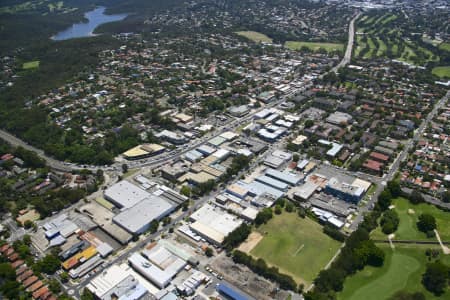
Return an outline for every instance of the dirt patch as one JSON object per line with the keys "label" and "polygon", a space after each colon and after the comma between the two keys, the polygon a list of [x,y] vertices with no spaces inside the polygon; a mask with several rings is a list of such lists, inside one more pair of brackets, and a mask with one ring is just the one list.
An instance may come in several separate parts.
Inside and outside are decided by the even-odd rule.
{"label": "dirt patch", "polygon": [[239,251],[247,253],[251,253],[250,252],[263,238],[263,236],[258,232],[252,232],[248,237],[238,248]]}
{"label": "dirt patch", "polygon": [[412,209],[408,209],[407,213],[411,215],[415,214],[415,211]]}

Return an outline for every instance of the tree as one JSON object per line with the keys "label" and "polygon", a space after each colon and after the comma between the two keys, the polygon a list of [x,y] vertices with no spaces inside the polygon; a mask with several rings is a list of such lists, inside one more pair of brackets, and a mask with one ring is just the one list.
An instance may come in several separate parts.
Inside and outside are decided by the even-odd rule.
{"label": "tree", "polygon": [[314,121],[310,119],[309,119],[307,120],[306,120],[304,124],[305,128],[309,128],[313,126],[314,125]]}
{"label": "tree", "polygon": [[60,278],[61,282],[65,283],[68,282],[69,278],[69,276],[67,272],[63,272],[60,274]]}
{"label": "tree", "polygon": [[30,220],[26,220],[24,223],[24,227],[25,229],[29,229],[29,228],[33,227],[33,222]]}
{"label": "tree", "polygon": [[0,263],[0,278],[8,280],[14,280],[16,279],[16,275],[14,270],[9,263]]}
{"label": "tree", "polygon": [[205,255],[208,257],[212,257],[213,255],[213,249],[211,247],[207,247],[205,250]]}
{"label": "tree", "polygon": [[314,281],[316,288],[320,291],[325,292],[331,290],[337,291],[341,291],[343,288],[343,283],[345,279],[345,273],[341,270],[333,268],[329,268],[331,269],[322,270]]}
{"label": "tree", "polygon": [[151,221],[149,229],[149,232],[153,234],[154,233],[156,233],[159,227],[159,221],[155,219]]}
{"label": "tree", "polygon": [[82,295],[81,293],[81,300],[93,300],[95,299],[93,294],[86,288],[83,291]]}
{"label": "tree", "polygon": [[402,194],[402,192],[400,184],[398,180],[392,180],[387,183],[387,186],[392,196],[393,197],[395,198],[401,196]]}
{"label": "tree", "polygon": [[292,202],[288,201],[286,204],[285,208],[286,212],[293,212],[294,210],[294,206]]}
{"label": "tree", "polygon": [[55,279],[51,279],[49,282],[49,287],[50,291],[51,291],[55,294],[59,294],[61,291],[61,284]]}
{"label": "tree", "polygon": [[264,208],[258,213],[254,221],[256,226],[258,226],[262,224],[266,224],[273,216],[272,210],[269,208]]}
{"label": "tree", "polygon": [[172,223],[172,218],[170,217],[166,217],[162,219],[162,222],[163,226],[166,226],[170,224],[171,221]]}
{"label": "tree", "polygon": [[192,191],[190,187],[186,185],[183,185],[180,190],[180,194],[185,195],[183,196],[190,197],[191,195]]}
{"label": "tree", "polygon": [[51,275],[55,273],[60,267],[61,262],[60,261],[58,257],[52,254],[48,254],[34,265],[34,269],[38,272],[45,273]]}
{"label": "tree", "polygon": [[450,203],[450,191],[446,191],[442,193],[441,196],[441,200],[446,203]]}
{"label": "tree", "polygon": [[432,231],[435,229],[436,229],[436,222],[435,217],[429,214],[421,214],[418,219],[417,226],[419,230],[425,233]]}
{"label": "tree", "polygon": [[274,210],[275,214],[280,215],[282,213],[282,209],[280,205],[278,203],[276,206],[275,204],[275,208]]}
{"label": "tree", "polygon": [[380,225],[381,225],[383,233],[388,234],[390,234],[396,231],[398,227],[400,219],[399,219],[398,215],[395,210],[387,210],[383,215],[380,221]]}
{"label": "tree", "polygon": [[224,247],[229,251],[236,247],[245,240],[246,240],[248,236],[251,232],[251,226],[248,225],[244,223],[238,227],[227,235],[224,240],[223,243]]}
{"label": "tree", "polygon": [[126,164],[122,164],[121,168],[122,166],[122,173],[124,174],[128,172],[128,165]]}
{"label": "tree", "polygon": [[426,289],[434,294],[438,296],[443,294],[448,284],[449,276],[449,268],[443,264],[439,261],[432,263],[427,265],[426,271],[422,277],[422,282]]}
{"label": "tree", "polygon": [[409,196],[409,198],[410,202],[414,204],[418,204],[424,202],[424,200],[423,196],[420,191],[413,189]]}
{"label": "tree", "polygon": [[384,211],[388,209],[391,204],[392,198],[392,196],[389,190],[388,189],[384,189],[380,194],[378,198],[378,204],[380,208],[381,211]]}
{"label": "tree", "polygon": [[293,153],[293,160],[294,162],[298,162],[300,157],[296,152],[294,155]]}

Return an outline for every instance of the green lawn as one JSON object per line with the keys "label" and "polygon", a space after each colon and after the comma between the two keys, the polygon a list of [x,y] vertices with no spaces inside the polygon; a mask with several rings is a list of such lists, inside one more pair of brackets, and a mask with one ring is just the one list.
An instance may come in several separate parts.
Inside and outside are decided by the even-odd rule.
{"label": "green lawn", "polygon": [[322,232],[322,226],[308,218],[302,219],[295,213],[290,213],[284,212],[280,215],[275,215],[273,219],[266,224],[261,226],[256,230],[265,236],[250,253],[253,257],[263,258],[270,265],[277,266],[281,272],[291,275],[298,282],[310,284],[317,275],[320,270],[324,268],[340,247],[340,243],[330,238]]}
{"label": "green lawn", "polygon": [[[344,290],[338,294],[338,300],[383,300],[387,299],[400,290],[405,290],[409,292],[423,292],[427,300],[444,299],[449,295],[448,290],[444,295],[437,297],[425,290],[421,283],[421,277],[425,270],[427,259],[424,253],[430,247],[414,245],[402,246],[398,246],[393,250],[387,245],[378,245],[385,251],[386,257],[384,265],[380,268],[370,267],[366,267],[361,271],[352,276],[347,278],[344,284]],[[441,260],[448,265],[450,264],[450,255],[445,256],[441,253]]]}
{"label": "green lawn", "polygon": [[292,41],[288,41],[285,43],[285,47],[292,50],[298,50],[302,48],[302,47],[306,47],[313,51],[316,51],[322,48],[329,52],[338,50],[339,51],[343,51],[344,49],[344,45],[340,43],[330,43],[310,42]]}
{"label": "green lawn", "polygon": [[380,57],[384,56],[387,49],[387,47],[385,43],[379,38],[378,37],[376,38],[379,44],[379,47],[376,54],[379,58]]}
{"label": "green lawn", "polygon": [[[412,204],[406,199],[402,198],[398,198],[393,201],[393,203],[400,219],[399,227],[395,233],[395,239],[406,240],[427,240],[426,235],[418,230],[416,224],[418,220],[418,216],[423,213],[427,213],[431,214],[436,218],[437,228],[442,240],[446,241],[450,241],[450,213],[441,210],[432,205],[424,203],[417,205]],[[377,228],[372,233],[372,238],[377,239],[387,239],[386,235],[382,233],[381,229]],[[414,210],[414,214],[409,214],[408,211],[410,209]]]}
{"label": "green lawn", "polygon": [[433,74],[442,78],[450,78],[450,66],[441,66],[433,68],[432,72]]}
{"label": "green lawn", "polygon": [[237,31],[239,32],[234,32],[237,34],[258,43],[259,42],[261,42],[272,43],[272,39],[270,38],[266,35],[258,32],[252,31]]}
{"label": "green lawn", "polygon": [[22,68],[26,70],[30,69],[34,69],[39,67],[40,63],[41,62],[37,60],[35,61],[31,61],[24,63],[23,64]]}
{"label": "green lawn", "polygon": [[450,43],[442,43],[439,45],[439,49],[445,50],[450,52]]}

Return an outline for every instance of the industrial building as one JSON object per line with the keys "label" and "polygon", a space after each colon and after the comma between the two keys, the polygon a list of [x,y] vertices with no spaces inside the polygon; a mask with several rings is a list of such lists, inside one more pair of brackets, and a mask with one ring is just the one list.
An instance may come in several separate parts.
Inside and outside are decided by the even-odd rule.
{"label": "industrial building", "polygon": [[267,176],[263,175],[264,176],[259,176],[254,180],[263,184],[279,190],[284,192],[288,190],[289,186],[289,185],[285,183]]}
{"label": "industrial building", "polygon": [[319,187],[319,185],[315,183],[310,181],[306,181],[304,184],[297,189],[296,190],[293,195],[293,196],[295,200],[304,201],[308,200],[314,193]]}
{"label": "industrial building", "polygon": [[362,198],[365,192],[363,187],[350,184],[342,182],[340,182],[337,178],[333,177],[328,182],[325,188],[326,192],[342,200],[354,203],[358,203]]}
{"label": "industrial building", "polygon": [[265,195],[269,195],[272,199],[277,199],[281,197],[285,194],[285,192],[278,189],[262,183],[257,181],[254,181],[250,183],[247,183],[242,181],[238,181],[237,184],[241,186],[243,188],[249,191],[249,195],[253,197],[259,197]]}
{"label": "industrial building", "polygon": [[105,199],[109,201],[119,208],[123,209],[127,209],[137,204],[137,203],[150,196],[151,194],[126,180],[122,180],[109,188],[105,190],[104,195]]}
{"label": "industrial building", "polygon": [[113,299],[124,300],[137,300],[141,299],[148,294],[147,289],[138,282],[138,280],[120,267],[116,265],[112,265],[111,267],[104,271],[90,282],[86,287],[98,300],[109,300]]}
{"label": "industrial building", "polygon": [[173,278],[186,266],[187,262],[183,259],[172,252],[162,244],[151,244],[141,253],[134,253],[129,257],[128,261],[132,268],[156,286],[162,289],[169,285]]}
{"label": "industrial building", "polygon": [[269,177],[277,180],[283,182],[292,186],[296,186],[297,185],[301,182],[301,178],[298,176],[285,172],[281,172],[277,170],[269,168],[266,172],[265,175]]}
{"label": "industrial building", "polygon": [[225,296],[229,299],[236,300],[250,300],[252,299],[246,296],[242,293],[233,288],[227,284],[223,283],[220,283],[216,288],[217,291],[221,294]]}
{"label": "industrial building", "polygon": [[210,242],[216,245],[221,245],[226,236],[232,231],[242,224],[242,220],[233,215],[230,214],[218,207],[213,206],[208,204],[206,204],[193,213],[190,217],[192,222],[189,227],[192,230]]}
{"label": "industrial building", "polygon": [[120,226],[130,233],[136,235],[142,234],[144,232],[149,228],[150,224],[153,220],[160,220],[172,212],[177,206],[164,199],[161,197],[149,194],[149,196],[128,209],[124,210],[113,218],[113,222]]}

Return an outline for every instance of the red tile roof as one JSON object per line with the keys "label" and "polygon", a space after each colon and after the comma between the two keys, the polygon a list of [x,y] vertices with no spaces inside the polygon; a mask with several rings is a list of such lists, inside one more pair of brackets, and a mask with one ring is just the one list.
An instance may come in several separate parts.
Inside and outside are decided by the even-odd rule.
{"label": "red tile roof", "polygon": [[385,162],[389,160],[389,157],[386,155],[382,154],[378,152],[371,152],[370,155],[370,157],[375,159],[379,161]]}
{"label": "red tile roof", "polygon": [[367,159],[363,165],[363,167],[364,167],[370,170],[376,171],[380,171],[383,165],[382,163],[373,160]]}

